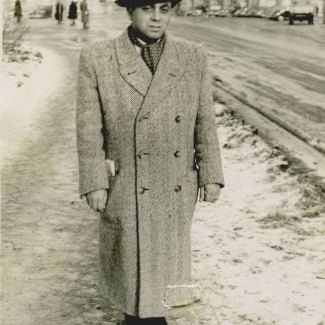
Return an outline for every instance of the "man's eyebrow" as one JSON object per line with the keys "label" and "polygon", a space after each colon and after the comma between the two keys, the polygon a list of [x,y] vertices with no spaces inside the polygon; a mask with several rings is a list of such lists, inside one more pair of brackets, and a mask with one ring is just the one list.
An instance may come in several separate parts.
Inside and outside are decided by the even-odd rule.
{"label": "man's eyebrow", "polygon": [[170,7],[170,4],[169,3],[165,3],[161,5],[160,8],[167,7],[165,6]]}

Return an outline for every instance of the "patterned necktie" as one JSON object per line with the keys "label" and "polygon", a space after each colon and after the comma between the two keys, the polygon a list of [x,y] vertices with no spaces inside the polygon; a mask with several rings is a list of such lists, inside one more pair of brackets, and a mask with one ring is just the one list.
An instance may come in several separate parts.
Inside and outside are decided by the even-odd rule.
{"label": "patterned necktie", "polygon": [[155,75],[154,74],[156,70],[163,50],[165,42],[165,34],[157,41],[153,43],[147,44],[148,43],[143,44],[139,41],[135,34],[135,32],[131,24],[128,29],[128,34],[130,39],[132,43],[141,48],[141,56],[153,75]]}

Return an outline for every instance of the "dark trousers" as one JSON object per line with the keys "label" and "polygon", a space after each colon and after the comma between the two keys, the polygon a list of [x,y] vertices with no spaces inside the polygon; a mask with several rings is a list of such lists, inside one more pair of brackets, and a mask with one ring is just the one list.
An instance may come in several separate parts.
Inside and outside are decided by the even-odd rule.
{"label": "dark trousers", "polygon": [[166,319],[164,317],[154,318],[140,318],[135,316],[131,316],[126,314],[124,314],[125,320],[125,325],[167,325]]}

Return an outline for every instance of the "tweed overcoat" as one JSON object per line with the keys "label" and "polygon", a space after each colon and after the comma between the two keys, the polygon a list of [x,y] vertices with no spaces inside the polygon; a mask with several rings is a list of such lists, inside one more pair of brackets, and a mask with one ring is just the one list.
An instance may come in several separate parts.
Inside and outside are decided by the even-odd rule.
{"label": "tweed overcoat", "polygon": [[[198,176],[201,184],[216,183],[224,185],[214,115],[206,55],[200,47],[192,43],[177,41],[168,35],[154,78],[125,31],[119,38],[84,47],[81,53],[78,83],[77,108],[77,138],[79,161],[81,195],[99,189],[109,189],[106,208],[100,219],[99,259],[100,263],[99,280],[102,293],[128,314],[143,317],[160,317],[167,313],[162,301],[165,297],[167,285],[182,285],[190,282],[191,258],[190,236],[192,219],[197,199],[198,187]],[[104,159],[115,160],[116,176],[109,176]]]}

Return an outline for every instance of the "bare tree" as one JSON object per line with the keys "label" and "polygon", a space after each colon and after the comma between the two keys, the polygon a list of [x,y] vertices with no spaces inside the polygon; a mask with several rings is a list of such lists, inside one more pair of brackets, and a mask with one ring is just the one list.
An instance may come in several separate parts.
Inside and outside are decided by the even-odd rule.
{"label": "bare tree", "polygon": [[3,7],[3,20],[2,39],[3,43],[2,45],[4,53],[14,52],[17,51],[22,42],[23,38],[29,31],[29,27],[25,18],[19,24],[14,18],[14,9],[9,0],[4,0]]}

